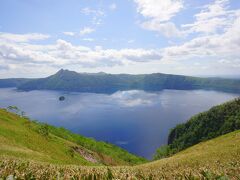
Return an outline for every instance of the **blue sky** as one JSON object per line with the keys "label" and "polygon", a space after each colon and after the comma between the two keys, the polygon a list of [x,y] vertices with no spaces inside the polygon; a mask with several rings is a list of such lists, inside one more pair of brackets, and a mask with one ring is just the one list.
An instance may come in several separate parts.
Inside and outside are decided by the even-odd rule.
{"label": "blue sky", "polygon": [[110,73],[126,73],[137,74],[158,72],[175,74],[216,76],[231,75],[240,75],[240,0],[204,0],[200,1],[190,0],[104,0],[12,0],[0,0],[0,78],[13,77],[43,77],[54,73],[61,68],[73,70],[80,72],[97,72],[102,71]]}

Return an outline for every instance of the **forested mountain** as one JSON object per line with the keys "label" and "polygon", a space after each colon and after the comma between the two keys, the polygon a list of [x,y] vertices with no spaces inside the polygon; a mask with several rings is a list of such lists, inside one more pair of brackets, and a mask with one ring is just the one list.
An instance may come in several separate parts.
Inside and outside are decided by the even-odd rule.
{"label": "forested mountain", "polygon": [[13,87],[17,87],[23,84],[28,82],[29,81],[33,80],[34,79],[19,78],[11,78],[9,79],[0,79],[0,88]]}
{"label": "forested mountain", "polygon": [[[19,80],[18,83],[9,83],[13,86],[15,84],[18,89],[23,90],[57,90],[70,91],[83,92],[106,93],[112,93],[121,90],[131,90],[135,89],[149,91],[158,91],[164,89],[189,90],[196,89],[218,90],[221,91],[240,92],[240,80],[238,79],[207,78],[191,77],[190,76],[174,75],[158,73],[138,75],[122,74],[91,73],[79,73],[72,71],[64,70],[60,70],[55,74],[45,78],[33,79],[22,81]],[[6,80],[0,80],[0,87],[4,87],[8,81],[14,81],[11,79]]]}
{"label": "forested mountain", "polygon": [[230,132],[240,129],[240,98],[239,98],[232,101],[216,106],[205,112],[197,114],[185,123],[177,125],[176,127],[171,130],[168,139],[168,146],[163,146],[159,148],[156,155],[156,159],[170,155],[180,151],[196,144],[200,142],[205,141]]}

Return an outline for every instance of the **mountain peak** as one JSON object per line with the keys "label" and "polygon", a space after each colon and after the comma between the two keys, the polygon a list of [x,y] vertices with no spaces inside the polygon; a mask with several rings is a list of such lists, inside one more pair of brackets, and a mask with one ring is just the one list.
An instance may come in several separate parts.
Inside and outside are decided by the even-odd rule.
{"label": "mountain peak", "polygon": [[78,74],[78,73],[74,71],[70,71],[66,69],[67,70],[61,69],[57,72],[57,73],[52,76],[62,76],[60,77],[65,76],[79,75]]}
{"label": "mountain peak", "polygon": [[65,69],[61,69],[55,74],[61,74],[67,72],[71,72],[69,70]]}

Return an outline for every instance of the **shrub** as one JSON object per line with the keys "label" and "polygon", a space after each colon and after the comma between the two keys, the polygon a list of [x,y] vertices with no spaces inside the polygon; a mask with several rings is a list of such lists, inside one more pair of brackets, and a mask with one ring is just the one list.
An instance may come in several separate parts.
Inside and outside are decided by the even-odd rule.
{"label": "shrub", "polygon": [[162,146],[156,150],[156,152],[154,156],[154,160],[161,159],[169,156],[170,152],[170,147],[167,145],[163,145],[165,146]]}
{"label": "shrub", "polygon": [[45,137],[48,137],[49,135],[49,125],[47,124],[40,124],[39,128],[38,129],[38,133]]}

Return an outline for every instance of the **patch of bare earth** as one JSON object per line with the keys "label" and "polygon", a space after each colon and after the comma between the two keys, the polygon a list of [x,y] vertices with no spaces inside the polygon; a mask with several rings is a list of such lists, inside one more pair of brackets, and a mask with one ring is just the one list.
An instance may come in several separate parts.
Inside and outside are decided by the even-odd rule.
{"label": "patch of bare earth", "polygon": [[95,157],[93,152],[90,152],[86,150],[83,148],[76,146],[71,148],[73,149],[73,150],[78,153],[85,159],[90,162],[95,163],[99,163],[99,160]]}

